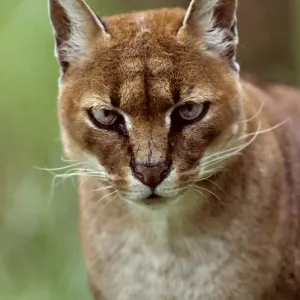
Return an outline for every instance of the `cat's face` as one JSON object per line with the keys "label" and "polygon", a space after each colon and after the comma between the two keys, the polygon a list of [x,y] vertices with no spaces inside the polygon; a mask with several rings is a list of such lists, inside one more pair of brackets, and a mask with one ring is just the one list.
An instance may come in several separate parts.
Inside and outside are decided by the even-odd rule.
{"label": "cat's face", "polygon": [[[108,181],[123,199],[145,205],[155,202],[168,203],[184,193],[191,184],[215,172],[220,168],[221,156],[227,154],[221,150],[226,150],[242,129],[242,106],[236,67],[233,56],[223,55],[211,48],[205,46],[203,38],[195,38],[189,27],[189,17],[181,9],[153,11],[117,16],[106,19],[104,24],[98,21],[81,0],[73,1],[74,8],[87,14],[84,21],[88,29],[82,34],[94,35],[92,39],[86,38],[82,59],[72,57],[81,51],[69,55],[67,47],[59,55],[64,73],[61,82],[60,105],[60,116],[64,145],[71,158],[81,161],[87,161],[89,167],[99,172],[99,176]],[[72,33],[72,15],[67,15],[68,8],[74,14],[68,1],[52,1],[52,19],[63,12],[67,16],[70,30],[65,33],[69,40]],[[58,40],[58,51],[61,44]],[[164,197],[159,199],[152,196]]]}

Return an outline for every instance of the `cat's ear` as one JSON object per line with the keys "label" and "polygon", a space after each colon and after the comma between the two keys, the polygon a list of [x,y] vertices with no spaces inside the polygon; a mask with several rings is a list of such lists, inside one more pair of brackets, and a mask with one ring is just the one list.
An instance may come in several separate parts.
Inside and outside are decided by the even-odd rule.
{"label": "cat's ear", "polygon": [[236,17],[237,4],[238,0],[192,0],[185,16],[182,27],[179,32],[179,36],[184,35],[192,35],[197,39],[201,39],[201,41],[207,48],[218,52],[223,56],[228,57],[231,65],[234,69],[238,71],[239,67],[235,60],[236,56],[236,49],[238,42],[238,37]]}
{"label": "cat's ear", "polygon": [[96,40],[100,37],[105,39],[109,39],[109,34],[105,32],[105,27],[95,14],[89,7],[84,0],[49,0],[49,14],[54,30],[56,45],[56,54],[61,66],[63,72],[65,72],[70,64],[77,64],[88,59]]}

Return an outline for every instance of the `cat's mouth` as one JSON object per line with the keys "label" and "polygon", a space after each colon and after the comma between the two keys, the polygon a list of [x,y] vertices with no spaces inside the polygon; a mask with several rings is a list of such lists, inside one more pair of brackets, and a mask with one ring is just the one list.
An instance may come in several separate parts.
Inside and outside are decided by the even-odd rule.
{"label": "cat's mouth", "polygon": [[174,195],[175,194],[165,195],[160,195],[160,193],[156,193],[156,191],[152,190],[153,191],[149,191],[148,195],[143,196],[145,197],[132,198],[128,197],[124,197],[124,200],[126,200],[130,202],[139,206],[144,207],[151,209],[159,209],[170,205],[180,200],[181,198],[182,193]]}
{"label": "cat's mouth", "polygon": [[158,209],[163,207],[168,206],[172,203],[174,203],[178,201],[180,197],[168,197],[160,196],[154,193],[144,199],[139,203],[142,204],[144,206],[148,207],[151,209]]}

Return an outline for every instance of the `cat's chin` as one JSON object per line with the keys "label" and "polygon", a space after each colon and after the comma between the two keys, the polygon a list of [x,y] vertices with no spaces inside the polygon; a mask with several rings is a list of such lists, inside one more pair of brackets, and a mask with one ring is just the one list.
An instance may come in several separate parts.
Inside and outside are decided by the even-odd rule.
{"label": "cat's chin", "polygon": [[147,206],[154,209],[156,208],[156,209],[166,205],[172,201],[170,200],[173,198],[170,198],[154,195],[152,195],[141,201],[143,205]]}
{"label": "cat's chin", "polygon": [[151,210],[159,210],[167,208],[174,205],[175,203],[179,202],[180,198],[180,196],[176,197],[165,197],[154,195],[152,195],[148,197],[143,199],[137,200],[131,201],[133,200],[129,200],[130,203],[139,207]]}

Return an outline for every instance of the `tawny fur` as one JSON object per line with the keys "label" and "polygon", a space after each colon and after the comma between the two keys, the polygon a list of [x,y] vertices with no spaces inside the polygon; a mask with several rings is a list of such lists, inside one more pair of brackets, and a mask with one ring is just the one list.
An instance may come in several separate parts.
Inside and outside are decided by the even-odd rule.
{"label": "tawny fur", "polygon": [[[72,33],[72,20],[79,20],[74,9],[68,11],[68,7],[83,5],[81,0],[50,0],[51,19],[55,30],[58,55],[62,68],[59,109],[63,141],[66,152],[72,160],[81,162],[95,173],[80,178],[80,223],[82,242],[89,281],[96,300],[300,300],[300,91],[294,88],[266,83],[253,78],[246,80],[240,79],[235,58],[235,46],[237,41],[235,16],[236,0],[193,1],[187,13],[181,9],[165,9],[113,16],[98,22],[92,12],[84,6],[79,26],[83,36]],[[144,204],[144,198],[149,197],[149,188],[132,176],[130,169],[132,156],[141,161],[154,163],[167,156],[172,159],[173,170],[155,191],[164,198],[158,208]],[[200,103],[209,99],[212,103],[204,119],[179,131],[175,130],[170,117],[174,108],[184,101],[194,101]],[[91,107],[114,109],[124,116],[127,128],[127,135],[96,128],[87,117],[86,110]],[[195,23],[194,15],[205,18]],[[210,39],[218,43],[212,48]],[[216,41],[215,33],[221,33]]]}

